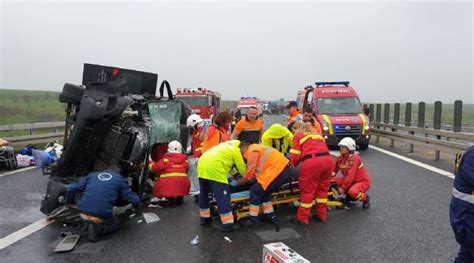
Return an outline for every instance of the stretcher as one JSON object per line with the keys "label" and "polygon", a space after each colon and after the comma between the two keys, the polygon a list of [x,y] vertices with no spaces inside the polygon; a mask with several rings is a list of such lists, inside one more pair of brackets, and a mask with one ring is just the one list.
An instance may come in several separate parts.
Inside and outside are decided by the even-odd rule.
{"label": "stretcher", "polygon": [[[290,205],[299,206],[300,191],[298,185],[298,181],[292,181],[283,185],[276,191],[271,194],[271,201],[273,206],[277,207],[280,205]],[[242,219],[249,217],[249,197],[250,193],[247,189],[247,191],[242,191],[231,193],[231,205],[234,217],[234,222],[238,222]],[[345,204],[344,199],[345,198],[336,196],[336,192],[331,186],[328,192],[328,201],[327,206],[330,207],[340,208],[344,208]],[[218,211],[217,204],[214,199],[210,204],[211,214],[214,216],[218,217]],[[260,213],[263,213],[261,209]]]}

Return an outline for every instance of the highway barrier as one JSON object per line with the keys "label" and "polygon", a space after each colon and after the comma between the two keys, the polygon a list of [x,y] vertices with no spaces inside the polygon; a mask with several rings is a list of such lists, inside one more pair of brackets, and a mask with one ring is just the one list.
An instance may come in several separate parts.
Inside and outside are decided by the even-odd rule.
{"label": "highway barrier", "polygon": [[469,147],[471,143],[474,143],[474,133],[466,132],[462,132],[462,101],[458,100],[454,102],[454,113],[452,125],[442,125],[441,121],[442,113],[442,102],[436,100],[434,107],[433,121],[430,125],[426,121],[426,104],[423,102],[418,103],[418,115],[416,126],[412,122],[412,103],[406,103],[405,108],[405,116],[403,124],[400,121],[400,109],[401,105],[397,103],[394,104],[393,116],[391,110],[391,105],[387,103],[383,105],[383,120],[382,117],[382,104],[370,104],[369,108],[370,112],[369,117],[370,118],[373,137],[377,143],[380,137],[389,138],[391,147],[395,147],[395,141],[409,144],[409,152],[413,152],[415,146],[423,146],[434,150],[434,156],[435,160],[440,160],[440,152],[452,153],[453,154],[463,151]]}

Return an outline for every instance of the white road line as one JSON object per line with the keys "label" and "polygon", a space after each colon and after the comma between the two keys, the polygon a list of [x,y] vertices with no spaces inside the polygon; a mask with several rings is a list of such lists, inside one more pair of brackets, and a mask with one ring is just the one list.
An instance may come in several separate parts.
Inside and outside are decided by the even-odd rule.
{"label": "white road line", "polygon": [[406,157],[389,151],[383,149],[372,145],[370,145],[370,149],[372,149],[380,152],[385,154],[399,159],[412,164],[428,170],[435,173],[454,179],[454,174],[451,172],[446,171],[429,165],[423,163]]}
{"label": "white road line", "polygon": [[28,167],[19,169],[12,171],[4,173],[2,173],[1,172],[0,177],[2,177],[15,174],[34,169],[37,167],[35,166],[31,166],[33,167]]}
{"label": "white road line", "polygon": [[34,233],[50,224],[55,221],[47,221],[46,219],[42,219],[40,220],[35,222],[9,235],[1,239],[0,240],[0,250],[1,250],[26,237]]}

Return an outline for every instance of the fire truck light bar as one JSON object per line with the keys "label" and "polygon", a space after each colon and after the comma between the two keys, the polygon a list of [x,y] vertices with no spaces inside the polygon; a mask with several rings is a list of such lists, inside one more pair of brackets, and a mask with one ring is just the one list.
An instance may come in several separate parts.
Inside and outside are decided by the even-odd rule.
{"label": "fire truck light bar", "polygon": [[318,86],[335,85],[340,85],[349,86],[350,82],[348,81],[337,81],[335,82],[316,82],[315,85]]}

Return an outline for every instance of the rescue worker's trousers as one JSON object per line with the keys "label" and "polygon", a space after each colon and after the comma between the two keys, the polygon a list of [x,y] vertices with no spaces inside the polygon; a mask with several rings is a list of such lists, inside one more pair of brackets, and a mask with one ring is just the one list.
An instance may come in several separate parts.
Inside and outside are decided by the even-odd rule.
{"label": "rescue worker's trousers", "polygon": [[327,156],[314,157],[303,161],[299,179],[299,186],[301,195],[300,198],[300,206],[297,212],[297,219],[301,222],[308,224],[313,204],[316,206],[316,217],[325,222],[327,215],[327,194],[335,164],[331,156],[327,155]]}
{"label": "rescue worker's trousers", "polygon": [[261,184],[257,183],[253,184],[250,190],[250,195],[249,200],[250,210],[249,215],[254,217],[258,216],[259,212],[259,207],[263,202],[263,211],[265,215],[273,214],[274,212],[270,197],[272,192],[276,191],[280,186],[284,184],[289,182],[289,179],[291,175],[291,171],[289,166],[287,166],[268,186],[265,190],[262,188]]}
{"label": "rescue worker's trousers", "polygon": [[209,193],[212,191],[216,200],[220,216],[221,221],[223,225],[232,225],[234,222],[231,205],[231,197],[229,188],[228,184],[226,184],[210,180],[199,178],[200,192],[199,198],[200,218],[210,218],[211,217],[209,205]]}
{"label": "rescue worker's trousers", "polygon": [[450,219],[452,228],[457,242],[460,246],[459,252],[454,261],[455,263],[474,262],[474,222],[472,213],[474,206],[474,204],[470,204],[462,200],[453,197],[451,201],[450,208]]}
{"label": "rescue worker's trousers", "polygon": [[87,224],[95,224],[96,226],[96,230],[97,234],[109,234],[117,231],[121,228],[119,219],[114,215],[110,217],[102,220],[102,222],[98,224],[88,220],[84,219],[82,220]]}
{"label": "rescue worker's trousers", "polygon": [[[367,194],[366,194],[370,187],[370,183],[368,182],[359,182],[351,185],[347,191],[346,191],[348,195],[352,198],[356,200],[362,201],[366,201],[367,199]],[[333,177],[333,180],[339,187],[343,185],[344,182],[344,178],[339,176],[335,176],[337,177]]]}

